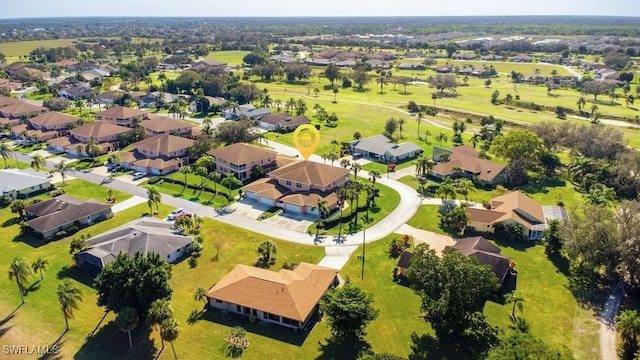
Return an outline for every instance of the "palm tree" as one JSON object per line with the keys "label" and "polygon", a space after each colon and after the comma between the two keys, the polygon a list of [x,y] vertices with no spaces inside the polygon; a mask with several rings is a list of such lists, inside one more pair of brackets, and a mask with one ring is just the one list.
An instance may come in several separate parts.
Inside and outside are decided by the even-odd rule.
{"label": "palm tree", "polygon": [[304,100],[300,98],[297,102],[296,105],[296,111],[297,115],[304,115],[307,110],[307,106],[305,101]]}
{"label": "palm tree", "polygon": [[64,159],[62,161],[54,166],[53,172],[59,172],[62,178],[63,185],[65,184],[66,176],[66,174],[72,170],[72,169],[71,165],[66,163]]}
{"label": "palm tree", "polygon": [[[148,326],[158,325],[158,327],[166,320],[173,316],[173,311],[168,300],[166,299],[159,299],[152,302],[147,315],[146,322]],[[162,349],[164,349],[164,338],[161,337],[162,345]],[[160,330],[160,328],[157,329]]]}
{"label": "palm tree", "polygon": [[186,166],[182,166],[179,171],[180,173],[184,174],[184,188],[185,190],[188,185],[188,174],[192,172],[192,167],[188,165],[184,165]]}
{"label": "palm tree", "polygon": [[426,130],[425,133],[424,141],[429,144],[428,139],[428,137],[432,135],[433,134],[429,131],[431,130]]}
{"label": "palm tree", "polygon": [[313,90],[315,98],[316,96],[316,99],[319,95],[320,90],[318,88],[314,88]]}
{"label": "palm tree", "polygon": [[482,136],[478,133],[474,133],[472,137],[469,140],[469,142],[472,146],[475,149],[478,143],[482,140]]}
{"label": "palm tree", "polygon": [[384,74],[382,75],[376,79],[376,83],[379,84],[381,89],[380,94],[384,94],[384,93],[383,89],[385,84],[387,83],[386,77]]}
{"label": "palm tree", "polygon": [[398,140],[400,140],[404,137],[402,137],[403,126],[406,122],[407,121],[403,118],[399,118],[397,122],[398,126],[399,134]]}
{"label": "palm tree", "polygon": [[340,156],[334,149],[327,154],[327,160],[330,160],[331,162],[332,167],[335,161],[339,160]]}
{"label": "palm tree", "polygon": [[25,288],[25,284],[28,280],[28,278],[31,274],[31,270],[25,259],[21,256],[17,256],[19,257],[14,258],[10,265],[9,270],[9,280],[15,279],[17,284],[19,288],[20,293],[22,302],[24,305],[24,297],[26,289]]}
{"label": "palm tree", "polygon": [[624,340],[623,346],[625,353],[634,354],[638,347],[638,337],[640,334],[640,316],[636,310],[623,310],[616,318],[616,328],[620,331],[623,342]]}
{"label": "palm tree", "polygon": [[434,111],[437,111],[436,106],[436,101],[438,98],[438,94],[434,92],[434,93],[431,94],[431,99],[433,100],[434,106]]}
{"label": "palm tree", "polygon": [[352,208],[351,211],[352,216],[355,209],[355,215],[353,219],[354,224],[357,223],[357,219],[359,208],[359,202],[360,194],[364,188],[364,184],[360,181],[356,180],[351,183],[350,189],[351,195],[351,197],[350,195]]}
{"label": "palm tree", "polygon": [[586,104],[586,100],[585,98],[581,96],[578,100],[576,104],[577,104],[580,115],[581,114],[583,109]]}
{"label": "palm tree", "polygon": [[457,192],[463,195],[466,202],[468,199],[468,194],[473,191],[475,191],[475,188],[473,183],[470,179],[464,178],[460,178],[455,180],[455,185]]}
{"label": "palm tree", "polygon": [[445,133],[441,132],[436,136],[436,141],[438,141],[440,147],[441,146],[443,141],[444,142],[446,143],[448,141],[448,137]]}
{"label": "palm tree", "polygon": [[25,209],[26,205],[24,200],[18,199],[11,201],[10,208],[12,213],[17,213],[21,219],[23,219],[25,215]]}
{"label": "palm tree", "polygon": [[416,159],[416,160],[415,164],[417,177],[421,177],[422,178],[427,177],[429,173],[432,169],[434,165],[432,161],[427,157],[423,155]]}
{"label": "palm tree", "polygon": [[599,109],[598,105],[596,104],[594,104],[590,107],[591,117],[593,119],[595,114]]}
{"label": "palm tree", "polygon": [[45,158],[41,155],[40,154],[36,154],[32,156],[32,161],[30,164],[31,168],[32,168],[37,171],[41,171],[45,169],[46,167],[46,162]]}
{"label": "palm tree", "polygon": [[213,184],[214,188],[214,198],[217,194],[217,186],[220,181],[221,183],[222,176],[221,174],[215,171],[213,171],[208,174],[209,181],[210,180],[211,180]]}
{"label": "palm tree", "polygon": [[334,95],[334,99],[333,103],[337,103],[337,95],[339,91],[338,87],[337,86],[333,86],[333,90],[332,90]]}
{"label": "palm tree", "polygon": [[80,252],[84,251],[87,247],[87,242],[83,235],[78,238],[73,237],[70,243],[70,253],[72,256]]}
{"label": "palm tree", "polygon": [[48,259],[47,261],[44,257],[40,256],[31,264],[34,273],[39,272],[41,276],[41,281],[43,278],[43,271],[46,271],[49,264]]}
{"label": "palm tree", "polygon": [[523,310],[523,303],[525,300],[523,296],[520,292],[516,291],[513,291],[505,296],[505,303],[509,304],[511,303],[513,304],[512,313],[511,315],[514,320],[516,318],[515,313],[516,307],[521,313]]}
{"label": "palm tree", "polygon": [[275,262],[275,257],[271,254],[275,254],[277,250],[277,244],[273,241],[268,240],[261,243],[256,251],[260,254],[259,258],[259,262],[265,265]]}
{"label": "palm tree", "polygon": [[67,332],[69,330],[69,326],[68,319],[73,318],[73,310],[78,308],[78,303],[82,301],[82,295],[80,289],[74,286],[70,279],[64,279],[58,286],[56,293],[64,315],[65,320],[66,330]]}
{"label": "palm tree", "polygon": [[121,163],[121,159],[118,153],[117,152],[113,152],[109,155],[108,160],[108,162],[111,164],[119,164]]}
{"label": "palm tree", "polygon": [[133,347],[131,335],[131,331],[137,327],[139,321],[139,317],[137,309],[131,306],[125,306],[117,315],[115,320],[116,324],[121,331],[128,333],[130,348],[132,351]]}
{"label": "palm tree", "polygon": [[175,350],[173,342],[176,340],[179,334],[179,325],[176,319],[171,317],[162,322],[160,326],[161,330],[161,337],[162,339],[170,342],[171,344],[174,355],[174,359],[177,360],[177,356]]}
{"label": "palm tree", "polygon": [[456,194],[455,187],[453,179],[449,178],[446,178],[438,187],[437,192],[436,190],[436,195],[440,197],[441,199],[446,200],[449,198],[455,199],[456,198]]}
{"label": "palm tree", "polygon": [[371,184],[375,185],[378,178],[379,180],[381,177],[381,172],[377,169],[372,169],[369,173],[369,180],[373,183]]}
{"label": "palm tree", "polygon": [[10,147],[7,143],[4,143],[0,144],[0,155],[2,158],[4,162],[6,168],[8,167],[7,160],[7,159],[11,159],[13,157],[13,153]]}
{"label": "palm tree", "polygon": [[362,165],[358,164],[360,163],[353,162],[352,164],[351,162],[351,168],[354,174],[354,178],[357,179],[357,175],[360,170],[362,170]]}
{"label": "palm tree", "polygon": [[147,203],[149,207],[150,211],[150,213],[153,213],[153,206],[155,203],[156,207],[156,212],[160,211],[159,210],[159,204],[161,201],[161,195],[158,189],[154,186],[148,186],[147,189],[147,195],[148,199]]}
{"label": "palm tree", "polygon": [[416,117],[416,122],[418,125],[418,129],[417,133],[418,135],[418,139],[421,140],[420,130],[420,126],[423,118],[424,120],[425,116],[423,112],[418,112],[417,116]]}
{"label": "palm tree", "polygon": [[339,189],[336,193],[337,197],[337,205],[340,209],[339,228],[338,240],[342,239],[341,238],[342,221],[344,204],[345,204],[347,199],[348,199],[348,190],[344,187]]}
{"label": "palm tree", "polygon": [[102,149],[99,144],[97,140],[93,138],[90,138],[86,144],[85,146],[85,150],[87,154],[91,159],[95,159],[96,156],[100,153]]}
{"label": "palm tree", "polygon": [[222,185],[228,188],[228,196],[230,200],[232,197],[231,193],[233,185],[239,182],[239,181],[235,176],[233,173],[229,173],[220,181]]}
{"label": "palm tree", "polygon": [[198,286],[194,291],[194,300],[199,301],[204,301],[204,304],[206,304],[208,299],[207,298],[207,292],[205,288],[201,286]]}

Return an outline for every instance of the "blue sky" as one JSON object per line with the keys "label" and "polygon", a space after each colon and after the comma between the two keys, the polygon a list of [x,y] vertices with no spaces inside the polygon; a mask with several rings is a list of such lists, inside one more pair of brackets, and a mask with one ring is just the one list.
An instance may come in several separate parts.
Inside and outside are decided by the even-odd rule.
{"label": "blue sky", "polygon": [[26,0],[14,1],[2,0],[3,4],[0,13],[0,18],[87,16],[217,16],[225,17],[232,16],[435,16],[458,15],[601,15],[640,16],[640,0],[539,0],[535,1],[501,0],[401,0],[397,1],[363,0],[330,0],[316,1],[294,0],[245,0],[236,2],[227,0],[55,0]]}

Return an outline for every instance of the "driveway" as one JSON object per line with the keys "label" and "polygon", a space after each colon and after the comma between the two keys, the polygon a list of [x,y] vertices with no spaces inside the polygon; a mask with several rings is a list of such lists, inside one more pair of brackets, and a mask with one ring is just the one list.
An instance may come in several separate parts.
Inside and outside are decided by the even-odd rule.
{"label": "driveway", "polygon": [[134,196],[126,200],[116,204],[112,206],[112,210],[114,214],[115,213],[120,212],[135,206],[139,204],[146,203],[147,199],[143,197],[134,195]]}
{"label": "driveway", "polygon": [[423,243],[428,244],[430,248],[435,250],[440,257],[442,253],[446,246],[455,246],[455,241],[451,237],[420,229],[418,229],[406,224],[404,224],[394,232],[397,234],[403,235],[407,234],[413,237],[414,243],[416,245]]}
{"label": "driveway", "polygon": [[325,246],[325,256],[318,264],[318,265],[327,267],[338,270],[341,270],[354,252],[358,249],[358,245],[353,245],[349,246]]}

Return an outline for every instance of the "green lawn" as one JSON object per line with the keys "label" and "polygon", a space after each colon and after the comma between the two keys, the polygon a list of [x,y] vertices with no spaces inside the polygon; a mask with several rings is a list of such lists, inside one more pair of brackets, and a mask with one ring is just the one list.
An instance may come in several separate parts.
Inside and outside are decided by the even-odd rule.
{"label": "green lawn", "polygon": [[[125,334],[116,329],[111,322],[114,316],[110,313],[96,330],[104,311],[96,306],[96,295],[90,285],[92,280],[84,274],[71,268],[72,261],[68,252],[69,238],[43,245],[38,241],[18,236],[20,227],[10,221],[15,215],[6,208],[0,210],[0,221],[4,224],[2,242],[4,254],[0,259],[0,266],[5,269],[14,257],[21,255],[31,262],[39,256],[44,256],[51,263],[43,281],[38,282],[39,276],[32,276],[32,289],[26,297],[26,304],[15,310],[20,301],[15,282],[10,282],[7,276],[0,277],[0,316],[5,319],[0,326],[0,346],[29,343],[43,346],[53,343],[64,331],[64,322],[55,293],[58,284],[62,278],[72,278],[83,294],[83,301],[70,322],[71,330],[60,339],[60,358],[95,359],[110,359],[114,358],[133,359],[153,358],[161,346],[157,332],[149,333],[142,324],[133,332],[134,350],[129,352]],[[204,240],[204,250],[197,266],[192,269],[186,260],[172,266],[173,308],[181,329],[180,335],[175,344],[177,355],[183,359],[201,359],[205,353],[207,358],[224,358],[222,350],[225,343],[224,338],[236,322],[223,320],[219,314],[213,311],[204,314],[194,323],[188,322],[191,312],[202,310],[202,304],[193,300],[193,290],[199,286],[210,287],[238,263],[252,264],[256,260],[258,243],[268,239],[260,235],[210,220],[206,218],[200,230]],[[266,356],[281,359],[295,359],[313,356],[318,353],[318,341],[328,336],[328,330],[322,322],[307,337],[288,331],[254,325],[239,319],[238,323],[249,330],[247,337],[251,344],[244,357],[249,359]],[[277,263],[271,268],[278,269],[286,262],[306,261],[316,263],[324,256],[324,249],[320,247],[304,246],[278,241]],[[85,229],[80,233],[98,234],[139,217],[148,211],[146,204],[141,204],[118,214],[113,218]],[[168,346],[160,355],[159,359],[173,359],[171,351]],[[158,217],[165,217],[172,208],[161,204]],[[215,243],[219,243],[220,251],[218,261],[214,261]],[[79,196],[85,191],[73,191],[74,195]],[[95,330],[94,337],[87,338]]]}
{"label": "green lawn", "polygon": [[[66,194],[86,200],[93,199],[98,201],[105,202],[107,197],[107,190],[110,188],[79,179],[66,180],[66,184],[60,183],[56,185],[60,188],[64,189]],[[116,198],[116,202],[120,202],[128,199],[132,197],[132,195],[127,193],[116,190],[113,190],[113,193]]]}
{"label": "green lawn", "polygon": [[[342,223],[342,234],[358,231],[362,229],[363,220],[367,216],[364,210],[366,203],[366,193],[362,191],[359,201],[358,223],[356,227],[351,228],[350,224],[353,219],[352,215],[352,209],[355,217],[355,210],[350,205],[343,210],[342,221],[340,221],[340,212],[335,212],[329,219],[325,220],[325,229],[319,232],[323,234],[337,235],[340,230],[340,223]],[[370,227],[377,223],[385,217],[399,205],[400,201],[400,196],[396,191],[380,183],[376,183],[376,187],[380,190],[380,195],[376,200],[376,206],[373,206],[369,212],[369,222],[366,223],[366,228]],[[316,224],[314,223],[306,230],[310,233],[316,233]],[[359,179],[366,184],[370,182],[366,179]]]}
{"label": "green lawn", "polygon": [[211,206],[218,208],[228,205],[228,199],[224,196],[218,194],[214,196],[213,192],[206,191],[202,191],[190,188],[186,188],[182,185],[170,183],[165,181],[165,182],[153,184],[160,192],[170,195],[199,203],[205,205]]}
{"label": "green lawn", "polygon": [[386,251],[389,243],[398,234],[392,234],[380,240],[366,246],[364,279],[361,278],[361,259],[362,247],[358,249],[340,272],[341,276],[348,278],[353,285],[361,287],[368,292],[373,293],[374,299],[373,306],[381,311],[379,317],[368,325],[366,339],[376,353],[384,352],[405,357],[409,356],[411,341],[410,336],[413,331],[422,336],[425,332],[431,332],[430,326],[420,318],[420,298],[407,287],[394,282],[392,276],[392,271],[398,260],[390,257]]}
{"label": "green lawn", "polygon": [[209,53],[206,57],[208,59],[214,59],[218,61],[225,62],[229,65],[242,65],[244,56],[250,53],[249,51],[231,50],[233,51],[218,51]]}

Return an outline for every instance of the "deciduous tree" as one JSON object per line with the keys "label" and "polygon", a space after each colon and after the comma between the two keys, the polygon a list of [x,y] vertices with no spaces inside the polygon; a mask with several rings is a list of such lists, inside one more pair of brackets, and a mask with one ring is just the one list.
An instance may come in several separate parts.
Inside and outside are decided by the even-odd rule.
{"label": "deciduous tree", "polygon": [[328,323],[331,329],[333,337],[340,342],[353,338],[360,339],[366,335],[366,325],[378,317],[380,311],[373,307],[373,296],[359,288],[347,283],[343,288],[333,288],[327,292],[320,302],[320,307],[322,314],[328,318]]}

